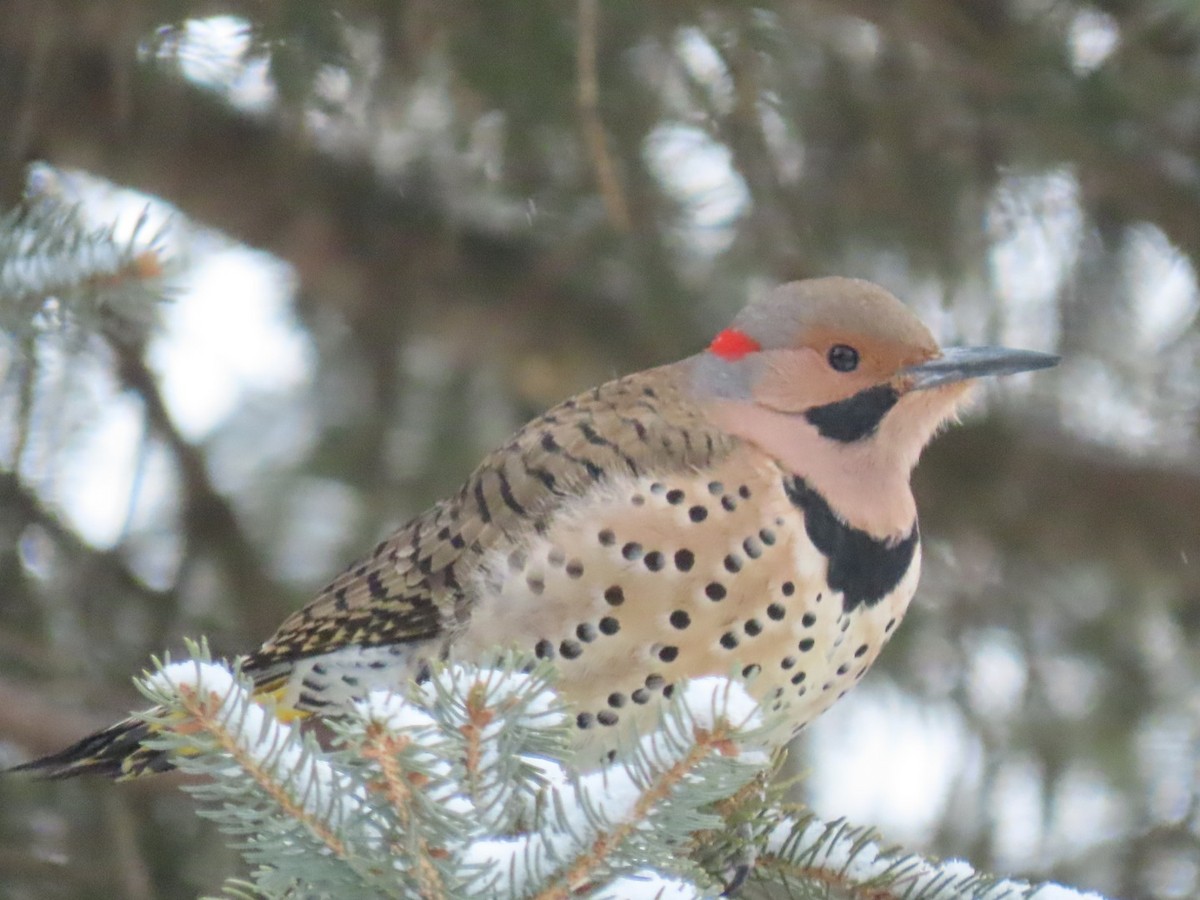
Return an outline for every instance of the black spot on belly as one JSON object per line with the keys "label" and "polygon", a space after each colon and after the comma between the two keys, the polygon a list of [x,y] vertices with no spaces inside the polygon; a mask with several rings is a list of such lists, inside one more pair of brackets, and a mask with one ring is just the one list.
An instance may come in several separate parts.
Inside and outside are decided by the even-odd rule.
{"label": "black spot on belly", "polygon": [[873,537],[866,532],[846,524],[833,511],[823,497],[798,476],[784,478],[784,488],[790,500],[803,511],[808,536],[816,547],[828,560],[828,582],[831,589],[842,592],[844,611],[850,612],[860,605],[873,606],[895,589],[910,567],[919,538],[919,531],[915,521],[907,537],[894,544]]}

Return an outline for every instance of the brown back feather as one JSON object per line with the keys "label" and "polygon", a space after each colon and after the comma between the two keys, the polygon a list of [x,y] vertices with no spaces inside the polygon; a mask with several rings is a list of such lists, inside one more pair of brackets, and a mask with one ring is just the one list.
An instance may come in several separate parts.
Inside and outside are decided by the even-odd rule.
{"label": "brown back feather", "polygon": [[245,668],[266,690],[287,670],[289,661],[350,645],[371,646],[447,639],[469,618],[473,601],[464,587],[487,549],[519,541],[529,530],[541,530],[562,503],[612,474],[639,474],[705,467],[727,456],[738,440],[715,427],[688,398],[682,385],[688,361],[617,379],[565,401],[522,427],[507,443],[487,456],[456,493],[412,520],[333,580],[312,602],[286,619],[274,636],[246,661]]}

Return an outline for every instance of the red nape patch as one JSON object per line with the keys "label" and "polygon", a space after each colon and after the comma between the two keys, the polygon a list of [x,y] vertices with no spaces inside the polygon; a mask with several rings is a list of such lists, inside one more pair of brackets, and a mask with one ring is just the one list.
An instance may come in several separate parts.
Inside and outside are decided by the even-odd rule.
{"label": "red nape patch", "polygon": [[733,328],[729,328],[722,331],[715,337],[708,348],[710,352],[724,359],[732,361],[738,360],[751,353],[761,350],[761,345],[742,331]]}

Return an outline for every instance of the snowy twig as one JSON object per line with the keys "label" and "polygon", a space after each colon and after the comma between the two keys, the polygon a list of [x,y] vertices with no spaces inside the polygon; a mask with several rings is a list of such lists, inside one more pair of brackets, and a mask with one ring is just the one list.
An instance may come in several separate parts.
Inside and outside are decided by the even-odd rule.
{"label": "snowy twig", "polygon": [[771,733],[743,684],[718,677],[679,683],[658,729],[633,742],[615,763],[583,774],[571,772],[564,738],[571,726],[548,680],[553,671],[513,656],[490,669],[458,664],[435,668],[427,682],[404,695],[373,691],[332,724],[343,748],[331,754],[277,721],[233,671],[204,661],[163,666],[142,685],[160,707],[148,720],[179,766],[214,778],[212,788],[191,788],[223,805],[207,812],[233,833],[250,836],[243,849],[261,867],[254,872],[255,889],[268,896],[331,895],[562,900],[586,893],[595,900],[697,900],[712,897],[729,862],[756,859],[746,896],[773,896],[795,888],[865,900],[1102,900],[1067,888],[991,878],[958,861],[940,863],[881,847],[872,832],[785,811],[769,787]]}
{"label": "snowy twig", "polygon": [[962,860],[932,861],[891,849],[882,849],[870,830],[851,827],[841,820],[827,824],[810,815],[783,820],[770,834],[765,852],[757,859],[758,876],[782,876],[792,883],[814,883],[836,889],[855,900],[955,900],[968,896],[978,900],[1105,900],[1099,895],[1048,883],[1038,886],[1021,881],[1001,879],[981,873]]}
{"label": "snowy twig", "polygon": [[[287,814],[302,824],[338,857],[346,858],[348,848],[336,832],[338,826],[361,801],[327,762],[305,757],[298,746],[297,728],[282,724],[265,709],[252,701],[227,669],[210,663],[191,662],[167,665],[147,680],[147,688],[174,692],[187,719],[172,715],[155,723],[183,736],[203,731],[249,775]],[[298,771],[306,761],[305,771]]]}

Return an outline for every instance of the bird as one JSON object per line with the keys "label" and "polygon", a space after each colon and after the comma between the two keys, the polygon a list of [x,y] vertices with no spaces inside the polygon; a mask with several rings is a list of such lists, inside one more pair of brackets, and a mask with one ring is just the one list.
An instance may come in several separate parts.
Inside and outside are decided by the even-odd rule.
{"label": "bird", "polygon": [[[680,680],[710,675],[740,678],[760,705],[787,723],[780,741],[787,741],[861,680],[899,624],[917,590],[922,546],[910,476],[924,447],[943,426],[954,421],[975,379],[1053,367],[1055,354],[998,347],[941,348],[921,319],[887,290],[863,279],[824,277],[782,284],[744,308],[703,350],[680,361],[617,378],[566,400],[530,421],[478,465],[457,491],[406,523],[340,574],[240,664],[258,699],[271,699],[281,720],[343,716],[367,692],[426,680],[439,660],[483,663],[510,649],[550,662],[569,710],[575,757],[581,767],[613,760],[625,740],[653,729]],[[58,752],[17,767],[53,779],[90,773],[126,780],[173,768],[165,752],[146,745],[153,732],[143,717],[135,715]]]}

